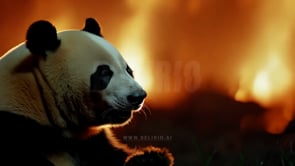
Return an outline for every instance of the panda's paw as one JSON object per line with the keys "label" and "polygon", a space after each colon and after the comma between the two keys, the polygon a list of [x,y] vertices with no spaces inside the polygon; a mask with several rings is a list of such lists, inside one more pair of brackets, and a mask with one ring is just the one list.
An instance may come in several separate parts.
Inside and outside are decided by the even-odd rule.
{"label": "panda's paw", "polygon": [[174,164],[174,158],[172,154],[166,149],[157,148],[153,147],[148,147],[139,152],[134,154],[128,157],[124,166],[173,166]]}

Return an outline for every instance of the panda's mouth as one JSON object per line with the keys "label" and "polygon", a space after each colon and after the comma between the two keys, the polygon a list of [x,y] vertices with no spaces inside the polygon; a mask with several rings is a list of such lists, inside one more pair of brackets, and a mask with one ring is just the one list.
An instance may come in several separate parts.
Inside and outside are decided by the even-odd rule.
{"label": "panda's mouth", "polygon": [[132,110],[123,110],[113,109],[109,109],[104,111],[103,112],[101,115],[102,119],[104,123],[116,124],[120,124],[123,123],[129,119],[132,115]]}
{"label": "panda's mouth", "polygon": [[116,124],[120,124],[123,123],[127,121],[132,117],[132,113],[141,109],[143,105],[143,102],[138,104],[133,104],[133,105],[125,103],[116,102],[111,105],[109,105],[109,109],[107,109],[101,114],[102,120],[103,118],[104,123]]}
{"label": "panda's mouth", "polygon": [[100,95],[96,93],[93,93],[91,97],[92,97],[92,101],[101,101],[99,102],[92,102],[95,103],[92,107],[96,115],[96,120],[95,120],[97,124],[121,124],[127,121],[132,118],[132,113],[142,107],[143,103],[134,105],[123,102],[120,98],[112,99],[112,102],[106,102],[108,101],[102,99]]}
{"label": "panda's mouth", "polygon": [[117,111],[117,117],[116,115],[113,119],[116,121],[114,122],[121,123],[122,123],[126,121],[131,117],[132,113],[132,111]]}

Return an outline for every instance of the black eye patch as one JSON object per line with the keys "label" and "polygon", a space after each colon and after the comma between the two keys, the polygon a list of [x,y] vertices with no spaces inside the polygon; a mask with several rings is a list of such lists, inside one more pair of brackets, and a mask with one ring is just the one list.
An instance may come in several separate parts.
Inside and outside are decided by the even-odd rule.
{"label": "black eye patch", "polygon": [[96,72],[91,75],[90,80],[90,89],[93,90],[102,90],[106,88],[110,81],[113,75],[113,73],[109,67],[108,65],[100,65],[99,67],[98,65]]}
{"label": "black eye patch", "polygon": [[132,69],[127,65],[127,66],[126,70],[129,75],[133,77],[134,77]]}

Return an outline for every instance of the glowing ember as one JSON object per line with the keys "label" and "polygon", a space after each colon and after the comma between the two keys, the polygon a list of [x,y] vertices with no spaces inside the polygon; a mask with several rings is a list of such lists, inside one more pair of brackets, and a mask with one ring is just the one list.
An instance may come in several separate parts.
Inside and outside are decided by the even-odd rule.
{"label": "glowing ember", "polygon": [[249,79],[241,82],[240,88],[237,92],[235,96],[235,100],[241,101],[254,100],[252,99],[258,100],[261,104],[266,105],[283,96],[288,90],[291,86],[291,78],[292,76],[290,71],[287,67],[281,60],[279,55],[272,55],[266,62],[263,66],[257,70],[259,71],[251,71],[251,69],[247,70],[250,74],[246,79]]}
{"label": "glowing ember", "polygon": [[268,71],[260,71],[262,72],[258,73],[254,81],[253,86],[253,91],[254,95],[258,97],[258,98],[262,98],[265,99],[269,97],[270,95],[270,90],[271,92],[270,85],[271,87],[270,82],[271,84],[270,79],[269,73],[266,72]]}
{"label": "glowing ember", "polygon": [[293,116],[293,104],[288,101],[290,97],[289,92],[292,86],[292,74],[290,70],[284,62],[280,54],[272,54],[265,62],[265,64],[261,63],[261,67],[260,68],[250,67],[245,74],[246,77],[241,82],[239,90],[235,93],[235,99],[239,101],[249,101],[254,100],[270,110],[264,115],[264,121],[266,125],[266,130],[272,133],[279,133],[283,131]]}
{"label": "glowing ember", "polygon": [[277,98],[287,92],[291,85],[291,73],[288,69],[286,65],[285,66],[279,58],[279,55],[275,56],[272,56],[267,63],[266,66],[259,71],[254,79],[252,87],[253,96],[259,101],[266,104],[270,102],[273,98]]}

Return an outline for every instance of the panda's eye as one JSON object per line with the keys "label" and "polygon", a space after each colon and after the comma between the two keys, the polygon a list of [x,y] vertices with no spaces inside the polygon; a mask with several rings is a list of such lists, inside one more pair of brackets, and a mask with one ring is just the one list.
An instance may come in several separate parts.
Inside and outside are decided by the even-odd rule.
{"label": "panda's eye", "polygon": [[110,81],[112,77],[113,73],[110,68],[109,66],[105,65],[100,65],[99,67],[98,65],[96,72],[92,74],[90,79],[91,87],[90,85],[91,90],[102,90],[106,88]]}
{"label": "panda's eye", "polygon": [[99,66],[101,67],[97,69],[99,70],[97,70],[100,76],[107,76],[112,75],[112,72],[108,66]]}
{"label": "panda's eye", "polygon": [[127,65],[127,66],[126,70],[129,75],[133,77],[134,77],[132,69]]}

